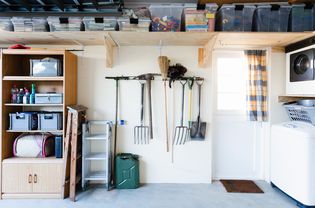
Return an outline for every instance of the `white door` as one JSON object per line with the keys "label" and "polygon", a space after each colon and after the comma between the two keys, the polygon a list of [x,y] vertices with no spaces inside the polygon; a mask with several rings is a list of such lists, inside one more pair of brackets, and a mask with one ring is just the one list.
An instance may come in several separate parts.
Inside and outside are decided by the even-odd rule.
{"label": "white door", "polygon": [[213,125],[213,179],[257,179],[259,172],[259,167],[260,155],[258,142],[259,136],[256,135],[257,124],[247,121],[246,116],[246,93],[247,63],[243,51],[239,51],[225,52],[215,52],[213,58],[213,64],[214,74],[213,72],[214,94]]}

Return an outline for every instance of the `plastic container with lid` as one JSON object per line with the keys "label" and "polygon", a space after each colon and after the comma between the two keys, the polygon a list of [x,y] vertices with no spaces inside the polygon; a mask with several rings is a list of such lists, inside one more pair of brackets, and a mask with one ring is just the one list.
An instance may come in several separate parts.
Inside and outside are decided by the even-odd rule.
{"label": "plastic container with lid", "polygon": [[194,31],[198,31],[207,32],[208,30],[208,20],[206,17],[206,11],[204,10],[199,10],[197,9],[197,5],[194,6],[196,7],[191,7],[185,8],[184,14],[185,16],[185,31],[189,31],[187,32]]}
{"label": "plastic container with lid", "polygon": [[256,6],[252,5],[241,5],[229,4],[226,4],[222,5],[217,14],[216,21],[216,30],[219,31],[251,31],[252,29],[253,15],[256,8]]}
{"label": "plastic container with lid", "polygon": [[123,17],[118,19],[119,31],[127,31],[144,32],[149,32],[151,21],[149,18],[131,19],[126,17],[125,18]]}
{"label": "plastic container with lid", "polygon": [[262,32],[287,32],[288,30],[289,14],[290,16],[291,6],[289,5],[258,5],[256,10],[254,14],[253,26],[253,30],[255,31]]}
{"label": "plastic container with lid", "polygon": [[12,22],[10,17],[0,17],[0,31],[12,31],[14,30]]}
{"label": "plastic container with lid", "polygon": [[151,14],[152,22],[152,31],[155,32],[179,32],[181,29],[181,19],[184,6],[183,4],[152,4],[149,8]]}
{"label": "plastic container with lid", "polygon": [[82,19],[81,17],[61,17],[51,16],[47,18],[47,19],[50,29],[51,32],[62,31],[81,31],[83,30]]}
{"label": "plastic container with lid", "polygon": [[83,20],[86,32],[87,31],[114,31],[116,30],[117,22],[117,18],[115,17],[84,17]]}
{"label": "plastic container with lid", "polygon": [[14,27],[14,31],[17,32],[47,32],[48,30],[48,24],[46,18],[42,17],[32,17],[34,18],[26,17],[14,17],[11,19]]}
{"label": "plastic container with lid", "polygon": [[297,4],[293,4],[292,7],[289,24],[289,31],[296,32],[312,31],[315,30],[315,10],[313,5]]}

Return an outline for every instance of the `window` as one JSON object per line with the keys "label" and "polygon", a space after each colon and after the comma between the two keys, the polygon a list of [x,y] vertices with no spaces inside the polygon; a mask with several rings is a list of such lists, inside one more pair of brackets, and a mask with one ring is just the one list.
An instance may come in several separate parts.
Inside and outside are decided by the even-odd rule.
{"label": "window", "polygon": [[247,68],[246,61],[245,57],[241,51],[237,53],[231,53],[231,55],[227,53],[217,56],[216,65],[216,83],[217,83],[216,87],[217,101],[216,105],[218,111],[237,111],[246,112],[246,90]]}

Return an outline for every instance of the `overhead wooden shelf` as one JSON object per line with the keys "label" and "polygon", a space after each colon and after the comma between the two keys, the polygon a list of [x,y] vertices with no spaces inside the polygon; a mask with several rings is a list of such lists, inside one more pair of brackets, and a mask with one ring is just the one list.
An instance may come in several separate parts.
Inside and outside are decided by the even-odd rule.
{"label": "overhead wooden shelf", "polygon": [[62,77],[38,77],[22,76],[4,76],[3,79],[5,81],[62,81],[65,79]]}
{"label": "overhead wooden shelf", "polygon": [[305,99],[315,99],[315,95],[280,95],[282,96],[278,96],[278,102],[294,102],[298,100]]}
{"label": "overhead wooden shelf", "polygon": [[29,107],[59,107],[61,106],[62,108],[63,104],[22,104],[10,103],[6,103],[5,106],[20,107],[18,106]]}
{"label": "overhead wooden shelf", "polygon": [[244,49],[249,48],[270,47],[275,48],[280,50],[289,45],[311,37],[315,35],[315,32],[236,32],[170,32],[166,33],[160,32],[129,32],[115,31],[111,32],[101,31],[90,31],[74,32],[0,32],[0,45],[20,44],[31,45],[78,45],[82,46],[97,45],[105,45],[107,50],[106,59],[106,63],[107,67],[113,67],[114,57],[114,48],[121,46],[200,46],[205,50],[199,52],[199,65],[207,61],[213,49],[217,49],[240,48]]}

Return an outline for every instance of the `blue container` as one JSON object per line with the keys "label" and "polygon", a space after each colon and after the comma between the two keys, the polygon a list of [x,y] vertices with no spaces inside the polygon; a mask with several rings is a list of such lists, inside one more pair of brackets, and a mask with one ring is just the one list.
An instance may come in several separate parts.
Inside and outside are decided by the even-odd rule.
{"label": "blue container", "polygon": [[297,4],[293,4],[292,6],[292,10],[290,15],[289,30],[289,31],[296,32],[313,31],[315,28],[315,10],[313,5]]}
{"label": "blue container", "polygon": [[256,10],[254,14],[253,27],[253,31],[264,32],[287,32],[288,30],[289,17],[291,9],[291,5],[258,5]]}
{"label": "blue container", "polygon": [[55,136],[55,157],[58,158],[62,158],[63,145],[63,141],[62,136]]}
{"label": "blue container", "polygon": [[252,30],[252,26],[253,16],[256,6],[252,5],[239,5],[229,4],[225,4],[223,5],[222,5],[217,14],[216,23],[216,31],[250,31]]}

